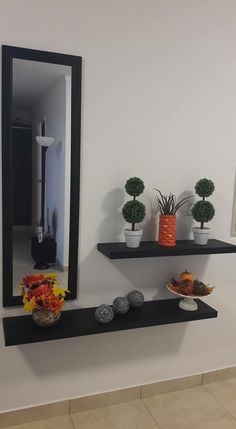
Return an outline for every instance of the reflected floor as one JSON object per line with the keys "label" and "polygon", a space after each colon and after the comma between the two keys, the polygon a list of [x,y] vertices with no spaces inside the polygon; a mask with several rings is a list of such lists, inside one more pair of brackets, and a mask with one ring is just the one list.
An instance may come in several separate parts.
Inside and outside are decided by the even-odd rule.
{"label": "reflected floor", "polygon": [[26,228],[19,229],[13,231],[13,295],[16,296],[20,295],[19,284],[25,275],[40,273],[44,272],[47,273],[58,273],[59,279],[63,287],[67,287],[68,276],[68,272],[62,272],[56,264],[51,265],[49,269],[43,271],[34,269],[33,267],[35,263],[31,256],[31,228],[26,229]]}

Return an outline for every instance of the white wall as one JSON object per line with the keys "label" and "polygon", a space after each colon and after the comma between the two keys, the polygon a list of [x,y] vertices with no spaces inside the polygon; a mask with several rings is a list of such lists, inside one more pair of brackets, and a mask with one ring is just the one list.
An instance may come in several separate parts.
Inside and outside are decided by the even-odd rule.
{"label": "white wall", "polygon": [[[71,86],[70,76],[65,77],[51,87],[40,101],[35,104],[32,109],[32,116],[34,125],[45,119],[46,119],[46,135],[51,136],[55,138],[54,144],[47,149],[46,158],[46,169],[45,206],[45,228],[47,228],[47,209],[49,209],[49,219],[50,231],[53,232],[52,222],[53,214],[55,212],[56,226],[57,258],[63,266],[68,266],[69,242],[69,223],[70,207],[68,197],[70,190],[70,148],[71,140],[70,136],[71,130],[71,123],[70,112],[66,106],[71,104]],[[41,156],[38,157],[41,167]]]}
{"label": "white wall", "polygon": [[[120,212],[125,196],[122,185],[129,176],[138,175],[146,182],[146,192],[143,198],[148,207],[153,199],[153,187],[158,187],[165,192],[172,191],[179,195],[183,190],[191,190],[198,179],[204,176],[214,179],[216,190],[213,200],[217,214],[212,224],[212,236],[229,241],[236,153],[236,78],[236,8],[234,0],[118,0],[81,0],[33,1],[1,0],[0,30],[2,43],[83,56],[80,241],[79,250],[79,305],[84,307],[112,301],[115,296],[125,293],[132,288],[141,288],[147,298],[167,296],[161,291],[169,278],[186,267],[216,287],[215,293],[205,301],[220,311],[218,319],[158,327],[9,348],[5,348],[1,338],[0,365],[0,409],[4,410],[72,397],[211,370],[236,364],[236,320],[235,255],[225,255],[110,261],[96,251],[96,242],[123,239],[122,230],[124,226]],[[191,219],[183,217],[180,236],[189,236]],[[2,314],[15,315],[19,310],[2,310]]]}

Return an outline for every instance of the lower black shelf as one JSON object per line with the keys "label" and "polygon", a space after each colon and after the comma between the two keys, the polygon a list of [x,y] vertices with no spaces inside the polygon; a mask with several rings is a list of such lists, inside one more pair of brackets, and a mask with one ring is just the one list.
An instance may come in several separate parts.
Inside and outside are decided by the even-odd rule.
{"label": "lower black shelf", "polygon": [[181,310],[178,306],[179,299],[170,299],[166,300],[147,301],[140,309],[132,309],[124,315],[115,317],[112,322],[106,325],[98,323],[94,318],[95,308],[90,308],[64,311],[57,325],[49,328],[40,328],[35,325],[30,315],[25,316],[9,317],[3,318],[3,323],[5,339],[5,346],[11,346],[73,337],[105,333],[115,331],[126,330],[151,326],[184,322],[203,319],[217,318],[217,311],[202,301],[197,299],[199,309],[193,312]]}

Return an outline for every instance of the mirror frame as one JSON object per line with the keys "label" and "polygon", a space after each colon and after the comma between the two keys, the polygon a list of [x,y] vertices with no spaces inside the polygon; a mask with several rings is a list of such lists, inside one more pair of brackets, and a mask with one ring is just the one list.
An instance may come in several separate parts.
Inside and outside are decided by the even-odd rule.
{"label": "mirror frame", "polygon": [[3,307],[17,306],[22,305],[22,296],[13,296],[13,245],[12,222],[12,189],[11,158],[9,141],[11,137],[12,88],[13,64],[13,59],[17,58],[27,60],[71,66],[71,161],[70,184],[70,218],[69,241],[68,285],[70,292],[66,298],[70,300],[77,298],[78,254],[79,226],[80,172],[80,141],[81,119],[81,89],[82,67],[82,58],[78,56],[10,46],[2,45],[2,228],[3,244],[2,248],[3,274]]}

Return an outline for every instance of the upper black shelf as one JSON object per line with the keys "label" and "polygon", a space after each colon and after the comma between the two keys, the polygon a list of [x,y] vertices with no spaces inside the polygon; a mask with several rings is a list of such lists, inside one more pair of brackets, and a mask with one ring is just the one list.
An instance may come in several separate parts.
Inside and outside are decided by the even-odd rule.
{"label": "upper black shelf", "polygon": [[213,254],[236,253],[236,246],[229,243],[214,239],[210,239],[207,245],[196,245],[193,240],[178,240],[175,247],[162,247],[155,241],[141,242],[139,248],[128,248],[125,243],[121,242],[105,243],[97,243],[97,249],[104,255],[111,259],[141,258],[150,257],[178,256],[185,255],[198,255]]}
{"label": "upper black shelf", "polygon": [[141,308],[134,309],[130,309],[129,312],[121,316],[116,316],[107,326],[96,321],[94,316],[95,308],[89,308],[63,311],[60,319],[56,326],[48,328],[41,328],[35,325],[30,315],[3,318],[3,323],[5,339],[5,346],[11,346],[74,337],[104,333],[166,324],[213,318],[217,317],[217,311],[202,301],[198,299],[198,310],[194,311],[185,311],[179,308],[178,303],[180,299],[169,299],[165,300],[146,301]]}

